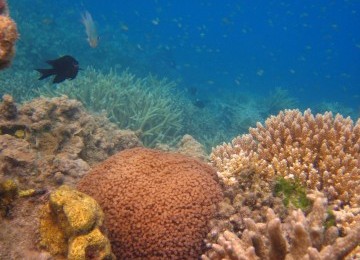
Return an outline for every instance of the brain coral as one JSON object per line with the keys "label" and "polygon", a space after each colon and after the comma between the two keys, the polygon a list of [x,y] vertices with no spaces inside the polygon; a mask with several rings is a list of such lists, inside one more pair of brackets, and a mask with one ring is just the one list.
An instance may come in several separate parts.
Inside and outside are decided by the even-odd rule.
{"label": "brain coral", "polygon": [[94,197],[105,211],[105,224],[109,230],[109,237],[112,243],[113,252],[121,259],[198,259],[202,250],[202,241],[208,231],[207,222],[215,212],[215,206],[222,198],[221,190],[216,180],[216,173],[211,167],[192,158],[177,154],[142,148],[135,148],[120,152],[99,165],[81,180],[78,186],[80,190]]}

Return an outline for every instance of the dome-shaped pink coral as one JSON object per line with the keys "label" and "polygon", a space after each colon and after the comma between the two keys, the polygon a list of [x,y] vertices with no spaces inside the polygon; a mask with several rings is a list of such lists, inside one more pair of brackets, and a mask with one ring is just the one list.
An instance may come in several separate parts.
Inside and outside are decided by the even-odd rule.
{"label": "dome-shaped pink coral", "polygon": [[113,251],[119,259],[197,259],[201,254],[203,241],[208,231],[207,222],[214,215],[216,203],[221,200],[222,196],[215,172],[211,167],[195,159],[178,154],[162,152],[155,150],[139,148],[123,151],[113,156],[98,166],[80,181],[78,188],[82,191],[94,197],[103,209],[105,214],[105,224],[110,231],[109,235],[112,245]]}

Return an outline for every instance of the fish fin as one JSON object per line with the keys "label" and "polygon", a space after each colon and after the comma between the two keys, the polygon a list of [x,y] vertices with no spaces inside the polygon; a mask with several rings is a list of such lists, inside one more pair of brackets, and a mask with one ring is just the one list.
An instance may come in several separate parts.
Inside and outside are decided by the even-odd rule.
{"label": "fish fin", "polygon": [[68,55],[64,55],[66,56],[63,56],[57,59],[51,60],[47,60],[46,63],[47,63],[55,68],[59,67],[60,66],[61,66],[68,61],[68,59],[72,58],[72,57]]}
{"label": "fish fin", "polygon": [[46,78],[55,74],[55,71],[52,69],[34,69],[37,71],[40,73],[41,73],[41,75],[39,79],[37,80],[41,80]]}
{"label": "fish fin", "polygon": [[45,62],[54,67],[56,67],[59,63],[58,59],[54,60],[48,60]]}
{"label": "fish fin", "polygon": [[58,83],[62,82],[67,78],[65,76],[61,75],[56,75],[54,79],[53,78],[53,83]]}

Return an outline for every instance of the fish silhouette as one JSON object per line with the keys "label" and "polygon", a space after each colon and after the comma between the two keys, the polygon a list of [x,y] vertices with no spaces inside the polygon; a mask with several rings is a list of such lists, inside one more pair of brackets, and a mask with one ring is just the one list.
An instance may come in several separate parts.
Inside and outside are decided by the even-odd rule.
{"label": "fish silhouette", "polygon": [[79,64],[77,60],[68,54],[57,59],[45,61],[53,67],[49,69],[35,69],[42,74],[41,75],[39,79],[40,80],[41,80],[53,75],[55,75],[54,80],[53,78],[53,83],[58,83],[62,82],[67,79],[72,79],[76,78],[77,75],[80,68],[79,69]]}

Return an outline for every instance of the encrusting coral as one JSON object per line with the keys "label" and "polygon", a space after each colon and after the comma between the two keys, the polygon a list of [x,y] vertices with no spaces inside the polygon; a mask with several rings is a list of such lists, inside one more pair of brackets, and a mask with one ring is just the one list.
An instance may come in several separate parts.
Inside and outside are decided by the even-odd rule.
{"label": "encrusting coral", "polygon": [[287,179],[295,179],[312,190],[322,190],[330,201],[338,200],[343,204],[348,204],[354,207],[360,207],[360,119],[355,123],[349,118],[345,118],[338,114],[334,117],[330,112],[323,114],[312,115],[310,109],[302,113],[298,110],[286,110],[281,112],[276,116],[272,116],[266,120],[265,125],[258,123],[256,128],[251,128],[250,133],[235,138],[231,144],[225,144],[217,147],[212,151],[211,158],[213,165],[217,167],[219,176],[225,184],[231,185],[237,183],[239,174],[243,171],[254,171],[264,179],[271,180],[276,176],[282,176]]}
{"label": "encrusting coral", "polygon": [[15,200],[19,198],[29,197],[43,194],[47,191],[41,189],[35,190],[37,189],[32,189],[20,190],[17,184],[14,180],[10,179],[0,179],[0,217],[11,217],[11,209]]}
{"label": "encrusting coral", "polygon": [[113,251],[119,259],[197,259],[202,251],[202,242],[208,231],[207,221],[215,214],[215,206],[222,198],[221,190],[217,182],[216,172],[209,166],[195,159],[179,154],[141,148],[135,148],[120,152],[98,165],[78,183],[79,190],[93,196],[104,210],[105,216],[105,224],[109,231],[109,238],[112,245]]}
{"label": "encrusting coral", "polygon": [[245,219],[245,224],[246,228],[241,234],[236,234],[228,230],[223,231],[218,237],[216,243],[209,244],[210,250],[201,257],[205,260],[208,259],[214,260],[227,259],[242,259],[246,260],[257,259],[263,259],[278,260],[285,259],[289,260],[306,259],[320,260],[331,259],[343,259],[355,248],[360,244],[360,225],[358,225],[348,234],[344,237],[339,237],[340,233],[338,229],[334,226],[325,229],[325,222],[328,216],[327,209],[327,199],[320,193],[316,193],[308,196],[313,200],[313,207],[311,213],[306,216],[301,210],[294,210],[283,223],[274,213],[272,209],[268,209],[266,223],[256,223],[250,218]]}
{"label": "encrusting coral", "polygon": [[101,231],[101,227],[103,224],[104,215],[100,207],[94,199],[65,185],[63,185],[55,191],[50,194],[49,202],[43,207],[40,220],[40,245],[50,252],[53,256],[60,255],[66,256],[67,259],[72,260],[99,259],[116,259],[111,251],[111,246],[109,240]]}
{"label": "encrusting coral", "polygon": [[15,44],[19,36],[18,35],[16,24],[9,16],[6,0],[0,0],[0,70],[5,68],[9,66],[12,58],[15,52]]}
{"label": "encrusting coral", "polygon": [[120,130],[103,117],[92,116],[86,113],[80,102],[74,100],[70,100],[65,96],[52,99],[39,98],[18,107],[10,95],[4,95],[3,101],[0,105],[0,160],[1,164],[0,171],[0,176],[5,175],[18,179],[19,183],[26,183],[26,187],[33,185],[40,187],[48,184],[55,185],[65,183],[71,184],[88,170],[92,164],[103,160],[112,154],[120,150],[141,145],[135,134],[130,131]]}

